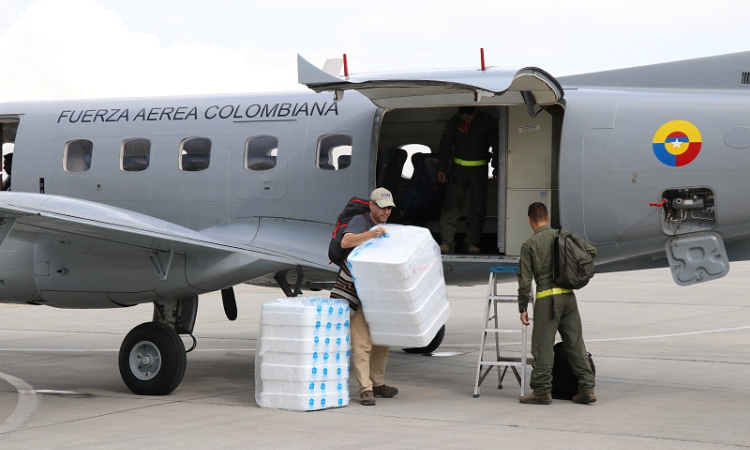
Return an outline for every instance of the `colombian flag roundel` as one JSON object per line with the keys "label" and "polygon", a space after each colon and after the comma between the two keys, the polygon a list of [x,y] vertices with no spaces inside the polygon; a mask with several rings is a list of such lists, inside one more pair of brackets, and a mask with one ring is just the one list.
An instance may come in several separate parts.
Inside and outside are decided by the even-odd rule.
{"label": "colombian flag roundel", "polygon": [[663,164],[675,167],[687,165],[693,161],[699,153],[702,146],[701,135],[697,127],[688,121],[682,120],[673,120],[662,125],[656,132],[653,138],[653,150],[655,155]]}

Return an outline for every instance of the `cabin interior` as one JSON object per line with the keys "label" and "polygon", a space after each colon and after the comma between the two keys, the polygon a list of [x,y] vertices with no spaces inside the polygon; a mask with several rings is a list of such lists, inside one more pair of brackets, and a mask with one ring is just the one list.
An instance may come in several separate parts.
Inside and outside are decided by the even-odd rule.
{"label": "cabin interior", "polygon": [[[519,256],[521,243],[532,234],[527,218],[527,209],[532,202],[541,201],[547,206],[554,226],[558,226],[558,176],[560,137],[564,109],[559,105],[544,108],[533,117],[525,105],[486,106],[478,108],[498,121],[500,148],[494,153],[499,159],[498,177],[493,179],[491,165],[487,175],[488,190],[486,214],[480,246],[482,253],[471,257],[506,256]],[[458,107],[396,108],[385,112],[379,132],[376,180],[377,187],[385,187],[393,193],[398,211],[391,216],[390,222],[427,227],[439,243],[439,224],[442,202],[448,183],[437,183],[437,155],[443,130],[448,120],[458,112]],[[462,239],[466,229],[464,218],[469,206],[466,201],[464,212],[459,220],[456,238],[456,257],[464,257]]]}

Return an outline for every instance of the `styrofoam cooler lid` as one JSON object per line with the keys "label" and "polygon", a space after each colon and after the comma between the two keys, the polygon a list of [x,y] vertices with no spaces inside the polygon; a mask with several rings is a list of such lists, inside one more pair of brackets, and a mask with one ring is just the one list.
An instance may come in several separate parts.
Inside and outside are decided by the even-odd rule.
{"label": "styrofoam cooler lid", "polygon": [[351,262],[375,262],[381,264],[404,264],[417,253],[436,244],[431,234],[426,228],[413,226],[390,224],[383,225],[388,233],[372,239],[356,247],[349,255],[347,260]]}

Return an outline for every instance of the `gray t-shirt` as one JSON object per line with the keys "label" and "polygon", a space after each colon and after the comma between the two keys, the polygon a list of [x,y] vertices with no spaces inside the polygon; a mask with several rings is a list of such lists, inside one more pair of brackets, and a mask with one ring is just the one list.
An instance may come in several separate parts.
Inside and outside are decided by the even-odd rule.
{"label": "gray t-shirt", "polygon": [[372,220],[369,213],[365,214],[361,214],[353,217],[345,229],[344,234],[349,233],[359,234],[363,233],[367,231],[371,228],[375,226],[375,224]]}

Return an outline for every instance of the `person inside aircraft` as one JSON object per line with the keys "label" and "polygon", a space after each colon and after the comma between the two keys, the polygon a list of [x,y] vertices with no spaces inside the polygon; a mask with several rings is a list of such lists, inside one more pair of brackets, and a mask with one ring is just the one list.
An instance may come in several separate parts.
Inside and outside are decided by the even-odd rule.
{"label": "person inside aircraft", "polygon": [[11,191],[11,175],[13,154],[14,153],[10,153],[3,156],[4,163],[3,164],[3,170],[9,175],[3,180],[1,190],[4,191]]}
{"label": "person inside aircraft", "polygon": [[[559,331],[572,370],[578,379],[578,392],[572,399],[573,403],[588,404],[596,402],[595,387],[595,376],[588,359],[585,345],[582,335],[582,325],[574,290],[556,287],[553,281],[553,256],[557,230],[550,228],[548,211],[544,203],[536,202],[528,207],[528,220],[534,234],[522,244],[518,273],[518,307],[522,324],[527,327],[530,323],[527,309],[531,296],[532,278],[535,282],[537,291],[534,306],[534,326],[532,332],[532,354],[535,360],[530,380],[533,393],[520,397],[519,402],[525,404],[550,404],[552,400],[552,374],[554,363],[554,347],[555,336]],[[586,241],[586,252],[596,257],[597,249]]]}
{"label": "person inside aircraft", "polygon": [[[329,298],[346,299],[350,305],[351,317],[351,341],[354,371],[359,384],[360,404],[367,406],[375,406],[375,396],[390,398],[399,393],[397,388],[385,385],[385,371],[389,348],[372,344],[367,322],[362,309],[352,275],[345,262],[342,266]],[[348,224],[341,242],[342,248],[349,250],[373,238],[386,234],[386,228],[373,226],[386,223],[395,205],[391,192],[383,188],[377,188],[370,194],[369,213],[355,216]]]}
{"label": "person inside aircraft", "polygon": [[439,146],[438,183],[449,183],[444,199],[440,221],[441,253],[455,253],[455,237],[457,225],[467,195],[469,203],[469,211],[466,217],[466,234],[464,238],[464,249],[469,253],[480,253],[479,243],[484,223],[488,184],[487,186],[488,159],[492,159],[493,177],[497,177],[499,139],[497,122],[488,115],[480,111],[475,107],[460,107],[458,113],[449,120],[444,129]]}

